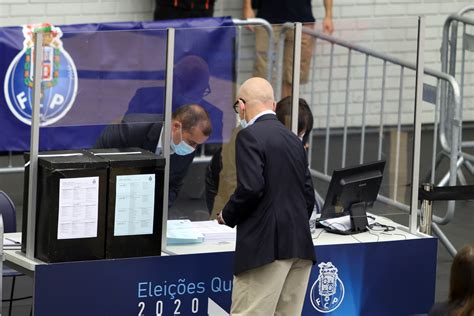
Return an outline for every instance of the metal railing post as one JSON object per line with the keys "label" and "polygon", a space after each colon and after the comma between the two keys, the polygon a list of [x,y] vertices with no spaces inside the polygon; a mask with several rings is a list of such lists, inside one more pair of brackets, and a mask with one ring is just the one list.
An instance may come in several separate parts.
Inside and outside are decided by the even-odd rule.
{"label": "metal railing post", "polygon": [[[431,235],[432,212],[432,201],[428,200],[422,200],[421,204],[420,225],[420,232],[429,235]],[[424,183],[422,186],[425,191],[430,192],[433,190],[433,185],[429,183]]]}
{"label": "metal railing post", "polygon": [[411,233],[416,233],[417,226],[418,194],[419,173],[420,163],[421,131],[423,92],[424,61],[425,27],[425,16],[420,16],[418,22],[417,60],[416,65],[415,105],[414,132],[412,163],[412,174],[411,181],[412,185],[411,200],[411,211],[409,221],[409,228]]}

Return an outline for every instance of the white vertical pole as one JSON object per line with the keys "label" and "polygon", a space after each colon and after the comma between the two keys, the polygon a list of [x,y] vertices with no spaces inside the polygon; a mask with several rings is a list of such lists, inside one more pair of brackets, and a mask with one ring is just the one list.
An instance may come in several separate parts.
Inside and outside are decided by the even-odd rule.
{"label": "white vertical pole", "polygon": [[34,259],[36,224],[36,212],[37,190],[38,155],[40,118],[40,109],[42,80],[43,48],[43,32],[36,32],[33,34],[34,42],[34,47],[33,66],[34,64],[33,89],[32,115],[31,122],[29,168],[28,201],[27,237],[26,244],[26,257],[30,259]]}
{"label": "white vertical pole", "polygon": [[293,133],[298,134],[298,121],[299,99],[300,75],[301,46],[302,30],[302,23],[295,23],[294,34],[293,64],[292,92],[292,101],[291,124],[291,129]]}
{"label": "white vertical pole", "polygon": [[409,221],[409,228],[411,233],[417,233],[418,201],[419,179],[420,157],[421,135],[421,120],[423,96],[423,86],[424,64],[425,25],[425,17],[420,16],[418,22],[417,60],[416,63],[416,76],[415,99],[414,132],[412,170],[412,176],[411,209]]}
{"label": "white vertical pole", "polygon": [[168,212],[169,175],[170,167],[170,151],[171,129],[172,96],[173,90],[173,76],[174,56],[175,34],[175,28],[169,28],[167,32],[166,78],[165,85],[165,98],[164,121],[162,133],[163,139],[162,137],[163,152],[166,162],[164,176],[163,205],[162,232],[162,251],[166,249],[167,240],[166,239]]}

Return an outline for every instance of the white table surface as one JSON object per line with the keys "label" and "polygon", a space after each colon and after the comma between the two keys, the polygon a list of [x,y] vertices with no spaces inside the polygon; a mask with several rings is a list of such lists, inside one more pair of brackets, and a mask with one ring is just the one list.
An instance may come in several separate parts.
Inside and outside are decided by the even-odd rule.
{"label": "white table surface", "polygon": [[[400,225],[384,217],[375,216],[378,223],[393,226],[397,229],[389,232],[372,231],[351,235],[340,235],[327,232],[322,229],[317,229],[313,235],[313,242],[315,246],[322,245],[353,244],[358,243],[381,242],[425,238],[432,238],[430,236],[419,233],[415,234],[411,234],[406,227]],[[163,250],[163,255],[178,255],[223,252],[230,252],[235,250],[235,241],[222,241],[212,240],[196,244],[177,245],[169,246]],[[26,255],[19,250],[4,250],[4,260],[13,264],[21,267],[29,271],[34,271],[37,264],[47,264],[37,259],[32,260],[26,257]],[[8,238],[21,241],[21,232],[4,234],[4,238]]]}

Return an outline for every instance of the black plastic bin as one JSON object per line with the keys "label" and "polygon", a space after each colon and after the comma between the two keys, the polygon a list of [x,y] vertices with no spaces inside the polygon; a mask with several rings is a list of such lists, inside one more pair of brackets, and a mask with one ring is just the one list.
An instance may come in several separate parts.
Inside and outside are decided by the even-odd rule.
{"label": "black plastic bin", "polygon": [[128,148],[124,149],[93,149],[88,152],[108,162],[108,185],[107,214],[105,258],[119,258],[161,255],[161,239],[162,230],[164,175],[165,159],[143,149],[137,148]]}
{"label": "black plastic bin", "polygon": [[[36,219],[35,257],[48,263],[100,259],[105,258],[106,214],[107,163],[81,150],[72,150],[70,151],[60,151],[40,152],[38,158],[37,196]],[[29,163],[25,169],[24,209],[22,233],[22,252],[26,251],[28,208]],[[29,153],[25,153],[25,161],[29,162]]]}

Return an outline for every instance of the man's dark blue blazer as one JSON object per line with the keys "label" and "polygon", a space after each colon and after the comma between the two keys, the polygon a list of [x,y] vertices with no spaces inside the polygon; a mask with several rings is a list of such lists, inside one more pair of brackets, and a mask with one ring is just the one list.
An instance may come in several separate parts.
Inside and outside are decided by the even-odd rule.
{"label": "man's dark blue blazer", "polygon": [[315,253],[309,226],[309,219],[315,203],[315,196],[304,147],[299,138],[280,122],[274,114],[267,114],[258,118],[255,123],[240,131],[237,136],[236,145],[237,188],[222,211],[223,218],[227,225],[233,227],[237,225],[237,235],[235,257],[235,274],[259,267],[277,260],[296,258],[311,260],[315,263]]}
{"label": "man's dark blue blazer", "polygon": [[[157,114],[126,114],[121,123],[107,126],[102,133],[94,148],[123,148],[138,147],[149,151],[155,153],[158,143],[162,126],[162,116]],[[194,152],[188,155],[182,156],[175,154],[170,155],[170,169],[169,192],[169,205],[170,207],[177,197],[188,169],[193,160],[195,154]]]}

